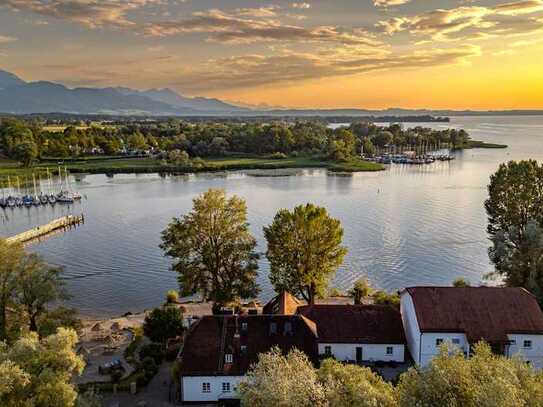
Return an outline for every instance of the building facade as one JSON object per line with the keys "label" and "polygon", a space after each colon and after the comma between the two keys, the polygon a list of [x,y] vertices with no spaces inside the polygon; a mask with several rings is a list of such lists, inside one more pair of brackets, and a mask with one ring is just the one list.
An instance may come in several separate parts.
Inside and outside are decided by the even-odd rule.
{"label": "building facade", "polygon": [[445,342],[469,356],[475,344],[480,341],[488,342],[495,352],[510,357],[518,354],[537,369],[543,369],[543,315],[535,297],[522,288],[497,287],[410,287],[401,292],[401,312],[407,345],[414,362],[425,367],[439,351],[440,346]]}

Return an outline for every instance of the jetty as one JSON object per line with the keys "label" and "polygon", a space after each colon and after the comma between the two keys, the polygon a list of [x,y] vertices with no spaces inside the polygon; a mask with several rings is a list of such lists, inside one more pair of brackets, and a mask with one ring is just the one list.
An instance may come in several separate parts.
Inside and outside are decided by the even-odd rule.
{"label": "jetty", "polygon": [[39,226],[6,239],[6,243],[25,243],[51,234],[58,231],[72,228],[84,223],[84,214],[79,215],[68,215],[50,222],[44,225]]}

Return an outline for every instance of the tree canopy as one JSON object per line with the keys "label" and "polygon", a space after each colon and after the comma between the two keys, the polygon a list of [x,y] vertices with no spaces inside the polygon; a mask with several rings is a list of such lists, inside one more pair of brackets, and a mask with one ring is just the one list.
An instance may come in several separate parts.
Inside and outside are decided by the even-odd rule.
{"label": "tree canopy", "polygon": [[386,382],[366,367],[362,367],[355,365],[345,365],[332,359],[327,359],[322,362],[318,372],[318,378],[324,389],[326,401],[330,407],[395,407],[396,403],[394,386]]}
{"label": "tree canopy", "polygon": [[322,407],[326,406],[324,390],[318,379],[317,373],[304,352],[294,349],[285,357],[278,348],[273,348],[270,352],[259,355],[259,360],[248,372],[246,378],[240,385],[239,390],[242,406],[247,407],[267,407],[271,406],[284,407]]}
{"label": "tree canopy", "polygon": [[349,292],[350,295],[353,299],[355,304],[361,304],[363,299],[369,296],[373,293],[373,289],[370,285],[367,279],[363,278],[356,281],[354,285]]}
{"label": "tree canopy", "polygon": [[520,358],[515,357],[511,359],[492,353],[490,346],[484,343],[480,343],[475,346],[472,357],[466,359],[460,351],[449,348],[447,344],[443,344],[438,355],[430,362],[429,366],[423,369],[417,369],[413,368],[401,376],[397,390],[400,407],[420,406],[497,407],[526,406],[540,406],[543,399],[543,375],[535,373],[532,367],[527,364]]}
{"label": "tree canopy", "polygon": [[81,374],[84,367],[84,361],[74,351],[77,341],[77,335],[74,330],[60,328],[57,333],[40,340],[36,333],[30,333],[20,338],[10,346],[0,342],[0,405],[5,407],[73,407],[78,396],[71,379],[74,374]]}
{"label": "tree canopy", "polygon": [[314,303],[315,298],[326,294],[330,278],[342,263],[348,250],[341,245],[343,232],[340,221],[329,216],[325,208],[309,204],[297,206],[292,212],[283,208],[277,213],[272,224],[263,229],[268,246],[266,255],[270,263],[270,280],[276,291],[286,290],[296,295],[301,296],[310,303]]}
{"label": "tree canopy", "polygon": [[175,306],[167,306],[155,309],[145,317],[143,327],[145,335],[153,341],[164,343],[170,338],[174,338],[182,334],[183,330],[183,316],[181,311]]}
{"label": "tree canopy", "polygon": [[162,247],[166,254],[174,259],[172,269],[177,272],[182,295],[201,294],[204,300],[210,300],[218,304],[225,304],[240,298],[251,298],[256,296],[259,290],[255,280],[258,266],[257,262],[258,256],[255,251],[256,241],[249,231],[246,204],[244,200],[236,196],[228,198],[223,190],[211,189],[194,199],[192,211],[180,218],[174,220],[162,234]]}
{"label": "tree canopy", "polygon": [[543,167],[533,160],[517,162],[513,161],[501,165],[496,173],[491,176],[490,184],[488,188],[489,196],[485,203],[485,207],[488,215],[488,232],[492,245],[489,250],[489,256],[495,267],[495,275],[503,276],[507,285],[525,287],[537,296],[543,302]]}
{"label": "tree canopy", "polygon": [[[26,252],[20,244],[9,244],[4,240],[0,240],[0,340],[9,338],[18,331],[25,326],[32,331],[39,332],[41,324],[48,325],[47,317],[57,315],[54,310],[47,307],[67,297],[60,275],[60,270],[49,266],[39,255]],[[64,308],[62,320],[66,322],[70,319],[66,313],[74,312]]]}

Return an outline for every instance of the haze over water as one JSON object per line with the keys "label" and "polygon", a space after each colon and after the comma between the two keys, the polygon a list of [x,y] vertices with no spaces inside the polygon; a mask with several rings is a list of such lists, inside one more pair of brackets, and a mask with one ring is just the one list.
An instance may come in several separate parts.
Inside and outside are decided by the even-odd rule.
{"label": "haze over water", "polygon": [[[38,207],[0,211],[0,235],[12,235],[68,213],[85,213],[86,222],[83,226],[29,246],[52,264],[62,266],[69,291],[74,297],[68,302],[86,315],[103,316],[138,311],[161,304],[167,289],[177,288],[176,274],[169,270],[170,261],[159,248],[160,233],[174,216],[180,216],[189,210],[196,195],[210,188],[222,188],[247,200],[251,230],[259,242],[258,251],[265,251],[262,227],[270,223],[277,210],[308,202],[325,206],[333,216],[340,219],[345,230],[344,243],[350,252],[331,285],[347,291],[358,277],[366,276],[375,287],[391,291],[412,285],[449,285],[456,277],[463,277],[475,284],[482,282],[482,276],[492,270],[487,253],[486,217],[483,205],[490,174],[504,161],[530,158],[543,161],[543,116],[519,117],[455,117],[448,123],[422,124],[434,128],[458,127],[467,130],[473,139],[508,144],[508,149],[474,149],[458,153],[455,162],[440,162],[426,166],[393,166],[381,173],[361,173],[350,176],[329,175],[323,170],[295,170],[296,176],[282,177],[251,176],[252,171],[161,178],[157,175],[117,175],[112,178],[101,175],[78,176],[75,187],[87,198],[75,206]],[[259,282],[262,288],[261,299],[266,301],[274,294],[267,277],[268,265],[264,256],[260,262]]]}

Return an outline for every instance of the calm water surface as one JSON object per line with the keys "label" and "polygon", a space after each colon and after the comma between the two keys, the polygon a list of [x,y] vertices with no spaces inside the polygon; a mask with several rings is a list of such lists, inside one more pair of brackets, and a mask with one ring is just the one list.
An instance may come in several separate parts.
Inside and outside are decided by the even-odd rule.
{"label": "calm water surface", "polygon": [[[247,172],[162,178],[157,175],[116,175],[113,179],[102,175],[81,176],[75,181],[76,188],[87,198],[72,207],[36,208],[0,211],[0,235],[8,236],[68,213],[84,213],[87,221],[83,226],[32,245],[30,249],[43,255],[50,263],[64,267],[64,275],[72,298],[69,303],[86,315],[107,316],[154,307],[162,301],[167,290],[177,287],[175,274],[169,270],[170,262],[159,249],[160,233],[173,217],[189,211],[193,197],[210,188],[222,188],[247,200],[252,233],[257,237],[260,251],[265,250],[262,227],[270,223],[277,210],[308,202],[325,206],[333,216],[340,219],[345,229],[344,244],[349,248],[349,254],[333,281],[333,285],[347,290],[357,278],[365,276],[378,288],[394,290],[411,285],[449,285],[454,278],[463,277],[474,283],[482,281],[483,275],[491,270],[487,254],[486,218],[483,206],[490,174],[503,162],[513,159],[543,159],[543,117],[458,117],[447,123],[424,124],[436,128],[458,127],[466,129],[473,138],[510,145],[506,150],[475,149],[458,153],[456,161],[425,166],[393,166],[381,173],[362,173],[351,176],[328,175],[324,170],[301,170],[288,177],[256,177]],[[259,280],[263,301],[274,295],[267,278],[268,265],[264,258],[260,264]]]}

